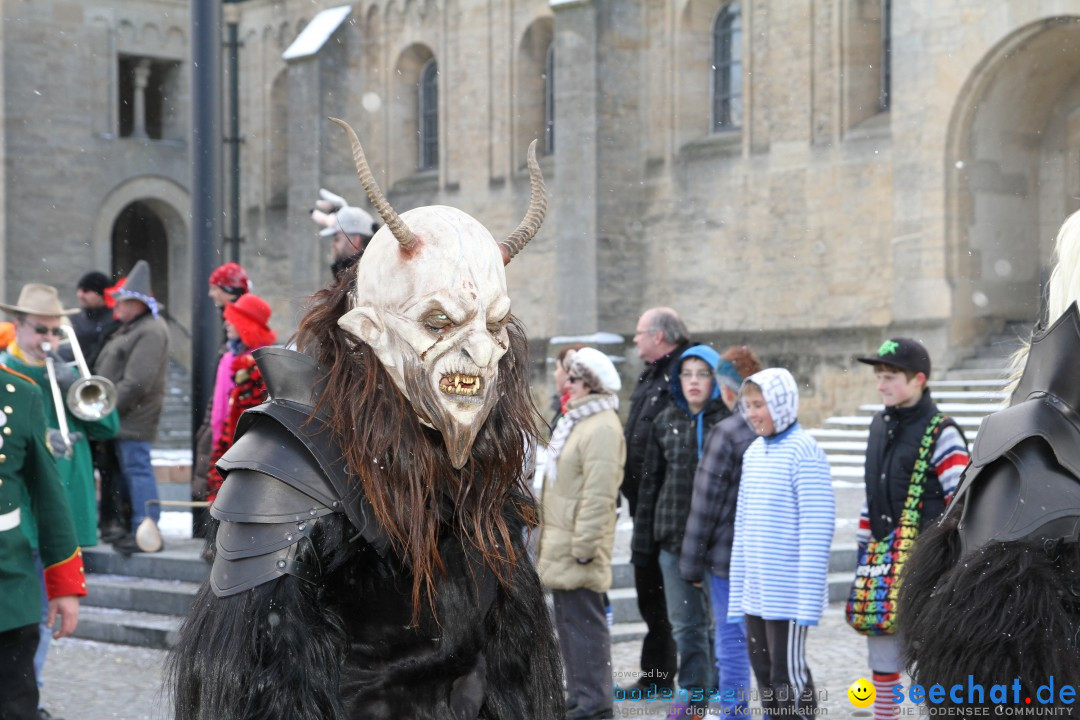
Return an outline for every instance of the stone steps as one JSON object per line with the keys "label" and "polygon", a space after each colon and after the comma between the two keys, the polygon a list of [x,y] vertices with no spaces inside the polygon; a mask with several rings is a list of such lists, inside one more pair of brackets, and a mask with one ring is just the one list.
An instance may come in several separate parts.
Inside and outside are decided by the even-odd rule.
{"label": "stone steps", "polygon": [[210,567],[201,557],[203,540],[166,538],[166,549],[159,553],[125,556],[115,552],[107,545],[85,548],[83,552],[88,594],[81,604],[79,623],[74,635],[84,639],[157,648],[168,648],[174,643],[182,616],[186,613],[201,583],[208,575]]}
{"label": "stone steps", "polygon": [[174,360],[170,360],[166,381],[166,389],[155,448],[168,449],[191,449],[191,413],[192,409],[190,372]]}
{"label": "stone steps", "polygon": [[88,596],[81,602],[86,606],[100,608],[122,609],[139,612],[169,615],[185,615],[188,611],[195,594],[200,586],[198,583],[140,577],[88,574]]}
{"label": "stone steps", "polygon": [[[931,384],[932,392],[940,410],[951,416],[963,430],[970,444],[975,438],[983,417],[1006,406],[1007,396],[1003,389],[1005,371],[999,358],[997,369],[968,369],[950,371],[946,380],[934,380]],[[829,459],[834,479],[849,480],[861,480],[869,429],[873,415],[884,408],[881,403],[865,403],[857,406],[855,414],[834,416],[827,419],[823,427],[808,429],[825,451]]]}
{"label": "stone steps", "polygon": [[79,622],[74,636],[82,639],[160,649],[167,649],[175,644],[180,621],[178,616],[88,606],[80,609]]}
{"label": "stone steps", "polygon": [[[209,566],[201,557],[202,540],[167,540],[166,550],[156,554],[136,554],[126,558],[105,546],[84,549],[88,595],[83,601],[76,637],[99,641],[160,648],[168,648],[176,641],[176,633],[201,583],[208,576]],[[631,565],[624,561],[613,564],[613,586],[608,594],[614,614],[613,642],[624,642],[644,637],[645,627],[638,612]],[[854,544],[835,544],[830,554],[829,602],[846,599],[854,568],[856,548]]]}

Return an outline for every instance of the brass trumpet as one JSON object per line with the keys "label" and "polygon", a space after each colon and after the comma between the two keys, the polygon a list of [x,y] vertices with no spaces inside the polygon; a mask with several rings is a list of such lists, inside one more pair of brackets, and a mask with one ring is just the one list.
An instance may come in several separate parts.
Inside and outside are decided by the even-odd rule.
{"label": "brass trumpet", "polygon": [[91,374],[73,328],[67,324],[61,326],[69,341],[80,376],[69,388],[66,398],[68,410],[76,417],[85,421],[96,421],[108,415],[116,406],[118,394],[114,383],[103,376]]}

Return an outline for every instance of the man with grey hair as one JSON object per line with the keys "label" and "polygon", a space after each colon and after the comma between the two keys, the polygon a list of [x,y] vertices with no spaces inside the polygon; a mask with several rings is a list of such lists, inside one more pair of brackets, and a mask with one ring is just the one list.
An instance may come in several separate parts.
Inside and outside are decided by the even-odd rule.
{"label": "man with grey hair", "polygon": [[[671,378],[681,355],[690,345],[689,332],[676,311],[667,307],[655,307],[645,311],[638,321],[633,339],[639,357],[646,363],[631,398],[631,403],[625,428],[627,455],[621,490],[628,500],[631,514],[635,519],[635,533],[639,518],[651,517],[654,512],[655,497],[638,497],[645,461],[645,453],[655,419],[671,402]],[[647,551],[634,550],[632,554],[638,607],[648,629],[642,645],[641,660],[642,678],[637,682],[643,690],[655,685],[664,688],[673,687],[677,663],[676,648],[667,612],[662,576],[659,564],[659,547],[649,532],[649,538],[634,539],[636,548],[648,547]],[[651,527],[651,521],[642,525]]]}

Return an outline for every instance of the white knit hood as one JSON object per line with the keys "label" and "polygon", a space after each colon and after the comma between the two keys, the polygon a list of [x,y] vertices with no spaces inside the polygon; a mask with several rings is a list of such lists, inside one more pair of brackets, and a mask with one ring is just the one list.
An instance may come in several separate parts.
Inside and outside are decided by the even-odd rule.
{"label": "white knit hood", "polygon": [[797,420],[798,408],[798,387],[794,378],[788,370],[781,368],[767,368],[747,378],[747,382],[752,382],[759,387],[768,406],[774,425],[774,435],[784,432]]}

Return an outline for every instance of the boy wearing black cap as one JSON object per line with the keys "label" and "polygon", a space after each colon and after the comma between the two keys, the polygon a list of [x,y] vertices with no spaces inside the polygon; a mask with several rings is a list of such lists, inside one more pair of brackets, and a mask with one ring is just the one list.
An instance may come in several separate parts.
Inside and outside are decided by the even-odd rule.
{"label": "boy wearing black cap", "polygon": [[[907,498],[920,447],[930,422],[939,412],[927,385],[931,372],[930,356],[924,346],[911,338],[897,337],[884,341],[873,356],[856,358],[861,362],[873,366],[878,390],[885,407],[873,417],[870,427],[864,473],[866,492],[857,533],[860,555],[871,538],[883,540],[898,526]],[[930,462],[924,474],[919,521],[922,530],[942,514],[957,485],[968,458],[966,438],[954,420],[945,416],[930,449]],[[899,635],[868,635],[869,661],[877,694],[874,709],[875,720],[898,715],[899,706],[892,701],[891,687],[899,681],[902,664]]]}

